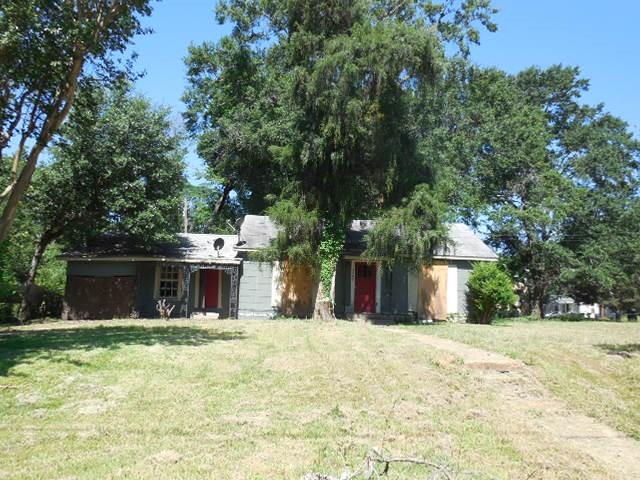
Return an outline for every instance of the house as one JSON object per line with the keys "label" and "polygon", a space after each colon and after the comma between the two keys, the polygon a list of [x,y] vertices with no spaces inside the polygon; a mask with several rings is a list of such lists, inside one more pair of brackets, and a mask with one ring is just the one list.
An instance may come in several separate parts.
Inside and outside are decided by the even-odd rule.
{"label": "house", "polygon": [[[61,257],[68,262],[64,317],[71,319],[99,318],[154,317],[158,315],[155,307],[158,300],[162,298],[175,305],[173,315],[183,317],[198,314],[215,314],[223,318],[268,317],[283,315],[306,317],[312,314],[315,282],[310,268],[278,262],[259,262],[254,260],[252,253],[267,247],[277,234],[277,228],[268,217],[248,215],[243,218],[237,235],[195,234],[179,234],[177,244],[160,245],[142,250],[127,245],[125,240],[112,238],[80,251],[66,253]],[[337,267],[334,292],[335,314],[340,317],[379,315],[391,318],[419,318],[441,320],[466,314],[466,284],[474,261],[497,261],[497,256],[467,225],[450,224],[450,244],[435,254],[433,264],[418,271],[399,264],[387,270],[379,264],[366,262],[361,256],[364,249],[364,235],[373,225],[370,220],[354,220],[348,232],[344,253]]]}
{"label": "house", "polygon": [[572,298],[559,296],[551,298],[549,302],[544,305],[544,312],[546,317],[551,317],[563,315],[581,315],[585,318],[594,319],[598,318],[602,316],[607,316],[608,310],[605,310],[605,306],[596,303],[592,304],[588,304],[577,302]]}

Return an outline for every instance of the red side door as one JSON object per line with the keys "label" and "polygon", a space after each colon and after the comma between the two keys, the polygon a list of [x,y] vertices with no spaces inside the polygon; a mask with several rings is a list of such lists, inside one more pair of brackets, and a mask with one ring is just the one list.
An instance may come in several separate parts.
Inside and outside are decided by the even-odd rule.
{"label": "red side door", "polygon": [[204,287],[205,291],[205,308],[218,308],[219,277],[220,271],[212,269],[204,269],[205,275],[205,283]]}
{"label": "red side door", "polygon": [[376,266],[377,265],[357,262],[355,266],[355,313],[375,313],[376,282]]}

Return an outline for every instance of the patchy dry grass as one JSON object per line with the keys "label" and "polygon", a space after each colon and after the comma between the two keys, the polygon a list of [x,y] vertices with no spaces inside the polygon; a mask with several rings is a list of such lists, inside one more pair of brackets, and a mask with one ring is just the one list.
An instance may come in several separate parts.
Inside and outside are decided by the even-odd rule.
{"label": "patchy dry grass", "polygon": [[504,321],[492,326],[461,324],[448,324],[414,327],[412,329],[502,353],[533,366],[540,380],[555,394],[564,399],[572,406],[634,438],[640,440],[640,323],[527,321]]}
{"label": "patchy dry grass", "polygon": [[[339,475],[345,466],[358,466],[369,448],[380,447],[397,456],[418,456],[473,472],[472,478],[611,478],[588,457],[546,437],[544,432],[532,430],[525,419],[502,407],[495,394],[450,355],[430,350],[414,338],[365,325],[346,323],[326,324],[298,321],[137,321],[56,323],[0,330],[0,478],[133,478],[298,479],[311,470]],[[419,466],[393,466],[389,478],[425,478],[427,472]],[[606,360],[622,366],[628,360],[610,358]],[[438,333],[456,335],[445,327]],[[617,342],[605,336],[599,343]]]}

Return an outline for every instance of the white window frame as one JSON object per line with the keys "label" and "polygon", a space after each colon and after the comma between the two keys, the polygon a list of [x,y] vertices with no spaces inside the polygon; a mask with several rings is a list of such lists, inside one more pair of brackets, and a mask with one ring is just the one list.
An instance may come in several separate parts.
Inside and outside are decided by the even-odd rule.
{"label": "white window frame", "polygon": [[[171,264],[157,264],[156,267],[155,296],[156,299],[164,298],[168,300],[177,300],[181,299],[183,293],[184,279],[183,269],[179,265]],[[162,280],[162,271],[166,268],[177,269],[178,275],[177,284],[177,292],[176,296],[160,296],[160,284]]]}

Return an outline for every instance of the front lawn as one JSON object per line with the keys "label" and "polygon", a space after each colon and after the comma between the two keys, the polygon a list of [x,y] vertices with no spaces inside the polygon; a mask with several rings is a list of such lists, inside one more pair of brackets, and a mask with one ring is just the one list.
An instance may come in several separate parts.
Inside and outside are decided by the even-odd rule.
{"label": "front lawn", "polygon": [[[63,322],[0,330],[0,478],[84,479],[105,478],[132,478],[299,479],[310,470],[339,476],[345,466],[358,467],[370,448],[383,448],[388,454],[403,457],[422,457],[470,474],[459,478],[612,478],[589,457],[548,436],[545,432],[533,430],[522,415],[503,407],[492,391],[452,355],[428,349],[414,337],[382,328],[344,322],[329,324],[300,321],[139,321]],[[634,329],[617,325],[590,326],[603,334],[598,343],[636,342]],[[417,466],[392,465],[388,478],[426,478],[430,470]],[[591,354],[624,372],[637,361],[608,356],[595,350]],[[466,332],[471,340],[479,335],[472,327],[448,326],[430,329],[435,333]],[[502,340],[501,331],[544,327],[520,325],[485,328],[486,334]],[[540,347],[544,362],[551,362],[553,347]],[[568,334],[557,333],[551,343],[558,346]],[[617,337],[605,335],[607,328],[621,329]],[[565,325],[549,330],[559,332],[576,325]],[[530,334],[540,346],[545,342]]]}
{"label": "front lawn", "polygon": [[565,400],[572,406],[635,438],[640,440],[640,324],[636,323],[533,321],[516,321],[500,321],[493,326],[462,324],[442,324],[430,326],[410,327],[419,331],[502,353],[534,367],[541,381],[554,393]]}

